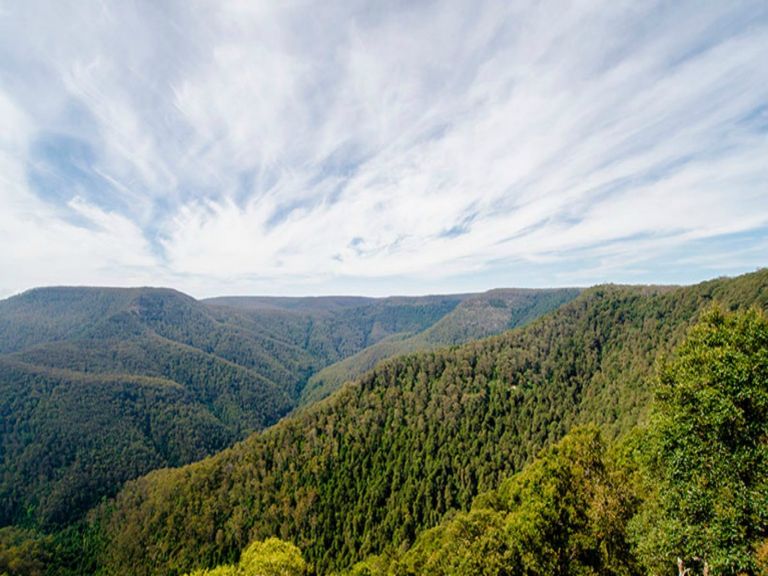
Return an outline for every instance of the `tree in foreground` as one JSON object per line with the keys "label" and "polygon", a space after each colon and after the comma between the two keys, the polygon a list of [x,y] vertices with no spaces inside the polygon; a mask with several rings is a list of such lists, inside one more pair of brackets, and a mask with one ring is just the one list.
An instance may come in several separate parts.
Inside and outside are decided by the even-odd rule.
{"label": "tree in foreground", "polygon": [[306,573],[307,567],[299,549],[293,544],[274,538],[270,538],[264,541],[257,541],[250,544],[243,552],[238,565],[224,565],[211,569],[204,569],[193,572],[188,576],[301,576]]}
{"label": "tree in foreground", "polygon": [[396,551],[360,562],[348,573],[354,576],[469,575],[551,576],[720,575],[768,576],[768,319],[759,310],[730,314],[716,308],[705,314],[669,363],[662,363],[650,425],[630,435],[605,452],[596,429],[576,429],[521,472],[500,484],[498,488],[475,499],[473,508],[420,535],[413,546],[403,553]]}
{"label": "tree in foreground", "polygon": [[638,553],[650,572],[656,574],[768,574],[765,548],[768,535],[768,318],[758,310],[732,314],[715,307],[705,315],[670,362],[661,365],[654,411],[647,436],[647,477],[650,493],[643,510],[632,524]]}

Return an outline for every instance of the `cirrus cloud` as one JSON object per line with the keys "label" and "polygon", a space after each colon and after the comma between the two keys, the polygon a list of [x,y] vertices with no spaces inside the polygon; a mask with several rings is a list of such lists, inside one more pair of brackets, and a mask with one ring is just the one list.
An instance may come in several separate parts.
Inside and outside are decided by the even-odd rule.
{"label": "cirrus cloud", "polygon": [[302,293],[452,291],[507,285],[560,285],[606,281],[687,281],[761,266],[768,233],[768,81],[768,8],[760,1],[727,3],[537,2],[364,3],[360,2],[104,2],[32,2],[0,4],[0,238],[3,294],[42,284],[170,284],[198,295],[232,292]]}

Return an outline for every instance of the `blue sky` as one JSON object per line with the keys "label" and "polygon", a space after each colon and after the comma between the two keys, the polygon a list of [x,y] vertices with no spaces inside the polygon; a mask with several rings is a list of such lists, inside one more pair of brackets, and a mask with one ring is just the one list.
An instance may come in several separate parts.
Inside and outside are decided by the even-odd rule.
{"label": "blue sky", "polygon": [[0,1],[0,297],[42,284],[169,285],[198,296],[221,294],[443,293],[506,286],[588,285],[601,282],[684,283],[749,271],[766,264],[768,249],[768,2],[464,1],[460,2],[72,1]]}

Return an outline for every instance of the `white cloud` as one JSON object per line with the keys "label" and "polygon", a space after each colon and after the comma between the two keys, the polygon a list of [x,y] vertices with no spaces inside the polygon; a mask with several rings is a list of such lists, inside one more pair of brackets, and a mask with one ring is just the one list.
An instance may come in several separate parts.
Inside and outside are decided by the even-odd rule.
{"label": "white cloud", "polygon": [[141,229],[124,216],[104,211],[78,198],[73,198],[68,204],[79,221],[63,217],[60,211],[40,200],[29,190],[23,162],[23,155],[34,132],[33,123],[0,90],[0,116],[4,129],[0,132],[0,244],[3,248],[0,252],[0,296],[5,296],[27,287],[47,284],[76,283],[106,285],[145,284],[154,283],[158,262],[149,250]]}
{"label": "white cloud", "polygon": [[[585,263],[573,282],[597,281],[610,270],[620,276],[643,270],[651,280],[665,261],[698,242],[751,232],[762,243],[768,223],[767,121],[768,69],[760,63],[768,45],[768,10],[758,2],[736,4],[583,2],[522,5],[499,2],[367,6],[355,3],[258,3],[228,1],[154,5],[32,3],[7,7],[0,19],[0,78],[15,78],[0,95],[0,121],[9,127],[0,143],[1,237],[10,248],[0,258],[5,270],[23,265],[30,271],[1,281],[0,290],[17,290],[35,284],[168,282],[202,295],[235,286],[241,291],[328,290],[444,281],[444,292],[464,286],[474,276],[497,285],[508,281],[499,266],[527,266],[544,281],[560,283],[580,258]],[[84,143],[93,151],[88,170],[105,187],[94,190],[88,180],[72,182],[72,198],[48,194],[26,177],[36,144],[59,132]],[[759,263],[760,252],[746,250],[739,261],[748,269]],[[698,278],[704,269],[690,257],[690,278]],[[56,163],[65,180],[83,178]]]}

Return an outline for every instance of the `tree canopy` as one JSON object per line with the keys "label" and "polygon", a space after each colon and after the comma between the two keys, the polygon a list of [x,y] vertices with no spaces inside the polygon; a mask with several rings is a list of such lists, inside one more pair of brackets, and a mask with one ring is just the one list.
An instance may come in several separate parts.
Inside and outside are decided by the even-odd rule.
{"label": "tree canopy", "polygon": [[707,313],[670,360],[662,364],[653,415],[647,438],[647,473],[651,494],[635,527],[641,555],[650,569],[669,570],[679,557],[685,565],[703,572],[705,564],[712,574],[754,574],[758,570],[756,552],[768,535],[768,320],[761,311],[754,309],[741,314],[727,314],[717,306]]}

